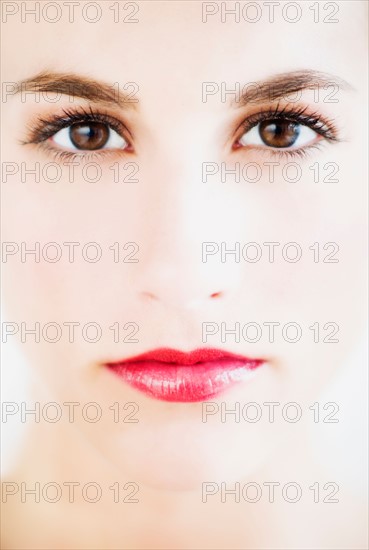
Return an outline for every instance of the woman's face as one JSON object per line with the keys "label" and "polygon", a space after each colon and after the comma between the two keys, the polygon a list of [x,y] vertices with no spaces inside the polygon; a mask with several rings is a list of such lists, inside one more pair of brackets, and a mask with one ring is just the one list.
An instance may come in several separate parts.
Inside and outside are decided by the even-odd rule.
{"label": "woman's face", "polygon": [[[271,456],[287,425],[280,412],[287,402],[299,403],[305,414],[320,388],[345,359],[356,340],[361,326],[364,275],[356,268],[365,250],[365,161],[365,87],[364,2],[316,3],[313,10],[308,2],[279,4],[273,8],[263,1],[240,12],[240,20],[224,12],[226,3],[168,2],[100,3],[101,14],[82,2],[74,10],[60,2],[60,20],[51,24],[56,12],[41,13],[39,23],[30,15],[9,12],[3,38],[7,54],[2,66],[5,83],[3,126],[3,236],[6,258],[3,270],[9,340],[21,339],[32,365],[49,391],[46,401],[76,402],[75,425],[107,459],[135,481],[168,488],[190,488],[203,481],[247,477]],[[204,398],[168,401],[163,394],[153,396],[131,385],[106,366],[163,347],[186,352],[210,348],[264,361],[251,377]],[[220,414],[235,408],[237,401],[241,407],[253,401],[262,411],[262,420],[254,423]],[[92,401],[102,408],[102,418],[94,424],[82,419],[81,408]],[[277,402],[274,424],[268,420],[267,402]],[[16,32],[23,35],[23,48],[11,47]],[[40,323],[40,340],[25,332]],[[114,403],[120,404],[120,422],[114,422]],[[24,252],[40,246],[40,258]]]}

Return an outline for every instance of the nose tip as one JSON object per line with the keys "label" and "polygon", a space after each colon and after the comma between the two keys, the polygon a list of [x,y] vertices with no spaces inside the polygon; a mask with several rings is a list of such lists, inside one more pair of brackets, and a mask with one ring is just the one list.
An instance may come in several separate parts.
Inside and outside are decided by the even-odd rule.
{"label": "nose tip", "polygon": [[136,286],[140,299],[146,303],[155,302],[160,303],[165,306],[178,307],[185,309],[189,309],[204,306],[223,298],[225,294],[225,288],[221,288],[221,281],[214,280],[214,269],[212,275],[207,267],[203,267],[200,274],[195,268],[181,266],[153,265],[142,271],[141,277],[136,278]]}

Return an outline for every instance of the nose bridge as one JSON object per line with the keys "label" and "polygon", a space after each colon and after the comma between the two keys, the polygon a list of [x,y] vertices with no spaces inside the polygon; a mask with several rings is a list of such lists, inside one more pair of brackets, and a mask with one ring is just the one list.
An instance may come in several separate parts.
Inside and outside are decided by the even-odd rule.
{"label": "nose bridge", "polygon": [[[214,155],[214,151],[209,151],[204,143],[207,137],[203,136],[203,140],[198,136],[190,139],[188,124],[178,125],[177,131],[171,131],[166,143],[159,142],[154,155],[150,157],[144,167],[141,180],[142,202],[145,212],[145,241],[151,243],[151,252],[179,258],[193,255],[196,250],[189,243],[196,244],[200,239],[204,231],[211,231],[212,225],[216,226],[214,215],[214,210],[210,206],[210,201],[216,199],[209,194],[209,186],[204,185],[202,181],[202,164],[206,158]],[[184,143],[177,143],[181,138]]]}

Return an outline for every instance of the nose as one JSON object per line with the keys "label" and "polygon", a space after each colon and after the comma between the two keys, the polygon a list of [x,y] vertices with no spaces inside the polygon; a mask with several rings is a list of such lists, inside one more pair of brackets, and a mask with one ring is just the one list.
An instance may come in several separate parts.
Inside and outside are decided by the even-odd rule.
{"label": "nose", "polygon": [[[216,303],[222,303],[235,293],[240,282],[240,265],[231,259],[225,262],[221,261],[220,253],[210,256],[204,253],[206,246],[212,250],[217,248],[219,242],[226,240],[227,232],[234,233],[233,214],[228,203],[229,213],[224,212],[225,199],[209,185],[203,183],[193,174],[178,179],[178,169],[175,178],[168,181],[160,177],[160,183],[148,189],[145,185],[146,194],[142,198],[146,205],[145,211],[141,213],[145,222],[141,224],[142,246],[140,250],[140,260],[135,269],[134,285],[136,289],[136,294],[141,301],[159,303],[163,306],[185,309],[204,308]],[[209,247],[208,242],[216,244]]]}

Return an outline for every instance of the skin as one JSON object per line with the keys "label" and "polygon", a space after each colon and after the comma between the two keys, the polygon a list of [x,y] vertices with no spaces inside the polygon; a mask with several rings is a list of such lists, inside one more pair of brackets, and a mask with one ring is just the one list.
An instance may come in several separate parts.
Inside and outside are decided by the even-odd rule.
{"label": "skin", "polygon": [[[64,337],[56,344],[28,341],[21,345],[33,370],[32,401],[98,403],[104,412],[101,421],[89,424],[77,413],[75,422],[33,424],[9,480],[97,482],[103,487],[103,500],[92,506],[78,495],[72,507],[64,498],[55,505],[10,499],[3,507],[7,520],[3,533],[4,548],[362,548],[366,547],[364,508],[345,485],[343,501],[330,508],[312,503],[311,497],[293,506],[279,499],[272,506],[264,499],[256,504],[221,503],[219,498],[201,502],[202,482],[296,481],[303,486],[330,481],[330,475],[313,464],[304,420],[293,425],[278,418],[275,423],[220,422],[219,414],[202,423],[202,403],[181,404],[156,401],[129,387],[101,366],[104,361],[126,358],[163,346],[187,351],[207,346],[268,360],[252,381],[235,387],[210,401],[232,408],[236,402],[298,402],[305,412],[358,345],[365,315],[362,299],[366,274],[358,268],[366,249],[365,99],[366,95],[366,2],[339,2],[339,24],[314,23],[304,1],[301,22],[290,25],[278,15],[271,25],[264,16],[259,23],[222,23],[218,15],[201,22],[201,2],[140,2],[139,24],[116,24],[103,2],[103,20],[93,26],[77,16],[74,24],[22,21],[11,16],[3,30],[3,81],[17,82],[48,70],[73,73],[108,83],[138,82],[137,108],[125,110],[109,104],[104,110],[125,123],[133,135],[134,150],[125,155],[116,151],[93,159],[102,166],[102,180],[93,184],[82,180],[82,159],[71,184],[64,165],[58,184],[14,177],[2,186],[4,242],[99,242],[105,255],[95,265],[84,261],[47,263],[10,258],[3,271],[7,318],[16,323],[97,322],[104,328],[101,340],[94,344],[84,341],[79,330],[73,345]],[[303,69],[331,73],[350,85],[339,90],[337,103],[327,103],[324,89],[317,104],[312,90],[303,91],[301,104],[337,124],[339,143],[323,141],[303,157],[279,157],[257,147],[232,150],[236,126],[262,106],[238,108],[214,95],[204,103],[201,98],[202,82],[248,83]],[[49,150],[32,144],[24,145],[36,120],[73,106],[95,106],[93,102],[63,96],[55,103],[29,96],[23,103],[19,94],[9,97],[3,108],[2,161],[33,163],[64,162]],[[300,242],[305,256],[298,263],[268,262],[201,261],[202,242]],[[228,323],[256,321],[299,322],[304,336],[296,345],[284,341],[279,331],[273,344],[265,335],[258,343],[221,341],[219,333],[203,344],[202,322]],[[219,176],[201,182],[201,163],[208,161],[227,164],[277,161],[276,182],[222,182]],[[114,504],[108,487],[117,482],[139,484],[139,504]],[[339,242],[339,263],[314,263],[309,248],[314,243]],[[139,263],[113,263],[109,245],[135,241],[139,246]],[[312,342],[311,324],[338,323],[341,339],[333,345]],[[109,408],[114,402],[137,404],[139,423],[114,423]],[[116,322],[138,324],[138,343],[114,343],[109,326]],[[339,169],[338,183],[313,183],[310,165],[337,162]],[[114,183],[110,165],[136,162],[139,167],[138,183]],[[300,164],[303,176],[299,183],[283,182],[282,169],[288,161]],[[13,48],[14,37],[22,34],[26,48]],[[277,104],[264,103],[264,110]]]}

